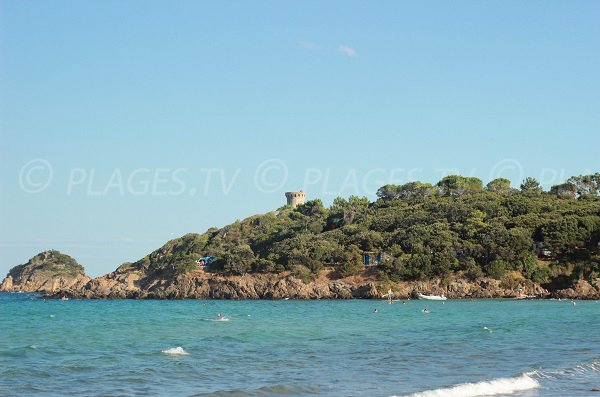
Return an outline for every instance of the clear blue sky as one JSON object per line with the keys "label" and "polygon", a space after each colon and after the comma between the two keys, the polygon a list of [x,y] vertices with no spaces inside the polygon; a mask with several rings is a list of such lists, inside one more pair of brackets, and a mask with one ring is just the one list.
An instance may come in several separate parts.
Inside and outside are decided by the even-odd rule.
{"label": "clear blue sky", "polygon": [[321,198],[327,206],[335,196],[364,195],[372,198],[379,185],[419,180],[434,183],[450,172],[472,175],[487,181],[496,176],[508,177],[517,186],[524,175],[539,178],[546,188],[571,176],[600,169],[600,1],[533,1],[307,1],[28,1],[4,0],[0,12],[1,111],[0,130],[0,275],[44,249],[54,248],[75,257],[94,277],[111,271],[123,262],[137,260],[172,238],[275,209],[285,202],[283,191],[304,188],[310,198]]}

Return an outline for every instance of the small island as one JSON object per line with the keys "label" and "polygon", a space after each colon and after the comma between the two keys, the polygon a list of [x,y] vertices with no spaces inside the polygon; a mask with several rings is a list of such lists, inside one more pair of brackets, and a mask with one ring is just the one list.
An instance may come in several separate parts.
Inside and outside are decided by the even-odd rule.
{"label": "small island", "polygon": [[25,265],[14,267],[2,284],[2,290],[44,291],[55,297],[65,296],[87,299],[325,299],[380,298],[390,290],[395,298],[407,299],[417,292],[457,298],[562,298],[600,299],[600,173],[573,177],[545,192],[534,178],[526,178],[516,190],[507,179],[497,178],[485,185],[479,178],[449,175],[434,185],[420,182],[381,186],[373,203],[364,197],[336,198],[328,209],[319,199],[306,201],[306,192],[286,192],[287,204],[275,211],[250,217],[221,228],[212,228],[201,234],[191,233],[173,240],[136,262],[123,264],[110,274],[89,280],[73,259],[52,250],[38,255]]}
{"label": "small island", "polygon": [[85,273],[84,268],[75,259],[56,250],[49,250],[38,254],[31,258],[27,263],[13,267],[0,285],[0,291],[9,292],[35,292],[54,293],[83,287],[90,279]]}

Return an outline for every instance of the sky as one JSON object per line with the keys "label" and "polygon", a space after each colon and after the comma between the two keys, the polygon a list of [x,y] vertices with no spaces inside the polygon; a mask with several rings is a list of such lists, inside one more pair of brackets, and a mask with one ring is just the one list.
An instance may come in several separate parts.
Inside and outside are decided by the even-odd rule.
{"label": "sky", "polygon": [[108,273],[124,262],[138,260],[171,239],[274,210],[285,203],[284,191],[304,189],[308,199],[321,199],[327,206],[338,196],[360,195],[374,199],[378,186],[416,180],[435,183],[448,173],[480,177],[485,183],[497,177],[510,178],[516,188],[525,176],[536,177],[546,189],[574,175],[600,171],[600,2],[596,1],[284,1],[42,1],[3,0],[0,4],[0,278],[14,266],[49,248],[75,257],[92,277]]}

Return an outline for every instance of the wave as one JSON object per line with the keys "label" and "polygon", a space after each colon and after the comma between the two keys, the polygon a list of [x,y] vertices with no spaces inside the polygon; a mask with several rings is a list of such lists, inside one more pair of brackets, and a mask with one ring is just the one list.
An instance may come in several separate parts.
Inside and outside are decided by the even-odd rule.
{"label": "wave", "polygon": [[488,381],[484,381],[475,383],[466,383],[448,387],[420,392],[408,395],[406,397],[476,397],[502,395],[511,394],[517,392],[538,388],[540,386],[539,382],[531,377],[530,374],[522,374],[521,376],[509,378],[500,378]]}
{"label": "wave", "polygon": [[172,355],[188,355],[189,353],[185,351],[182,347],[178,346],[179,347],[170,348],[166,350],[162,350],[162,353]]}
{"label": "wave", "polygon": [[226,322],[231,320],[227,317],[222,317],[220,318],[204,318],[201,320],[206,321],[222,322]]}
{"label": "wave", "polygon": [[595,360],[595,361],[580,363],[571,368],[567,368],[563,369],[546,371],[538,370],[530,372],[537,377],[543,379],[548,379],[553,380],[558,378],[567,377],[574,377],[578,376],[585,375],[591,372],[600,372],[600,360]]}
{"label": "wave", "polygon": [[4,356],[11,357],[26,357],[32,355],[32,356],[41,354],[36,345],[32,344],[25,346],[21,347],[17,347],[7,350],[0,351],[0,357]]}

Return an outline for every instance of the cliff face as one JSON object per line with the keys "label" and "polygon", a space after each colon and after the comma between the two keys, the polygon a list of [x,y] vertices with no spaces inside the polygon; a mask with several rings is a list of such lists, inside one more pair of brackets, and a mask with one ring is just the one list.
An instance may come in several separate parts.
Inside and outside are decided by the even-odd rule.
{"label": "cliff face", "polygon": [[571,299],[600,299],[600,278],[596,278],[592,284],[584,280],[579,280],[574,283],[570,288],[554,291],[552,293],[552,297],[556,298]]}
{"label": "cliff face", "polygon": [[377,298],[379,293],[375,282],[368,280],[357,282],[349,280],[329,280],[325,278],[306,283],[288,274],[258,274],[226,277],[214,275],[198,270],[171,277],[148,277],[138,272],[114,272],[108,275],[91,280],[84,285],[67,293],[69,297],[88,299],[258,299],[332,299]]}
{"label": "cliff face", "polygon": [[450,298],[496,298],[555,297],[589,299],[600,299],[600,282],[595,285],[581,283],[571,289],[551,292],[532,282],[524,280],[516,284],[508,284],[504,281],[485,278],[474,281],[457,278],[449,280],[436,279],[425,281],[390,283],[384,283],[363,274],[358,276],[332,280],[333,272],[324,270],[315,280],[305,283],[289,273],[275,274],[249,274],[242,276],[222,276],[195,270],[185,274],[176,275],[172,274],[161,276],[153,273],[149,275],[135,266],[130,265],[127,269],[120,268],[115,272],[92,280],[69,291],[60,291],[54,294],[54,298],[65,295],[75,298],[86,299],[284,299],[350,299],[354,298],[379,299],[391,288],[396,299],[410,299],[415,291],[427,294],[443,294]]}
{"label": "cliff face", "polygon": [[91,279],[85,275],[84,268],[71,257],[54,250],[50,250],[41,253],[30,259],[27,263],[13,267],[0,285],[0,291],[7,292],[19,291],[30,292],[39,292],[52,293],[60,291],[66,291],[70,289],[79,289]]}

